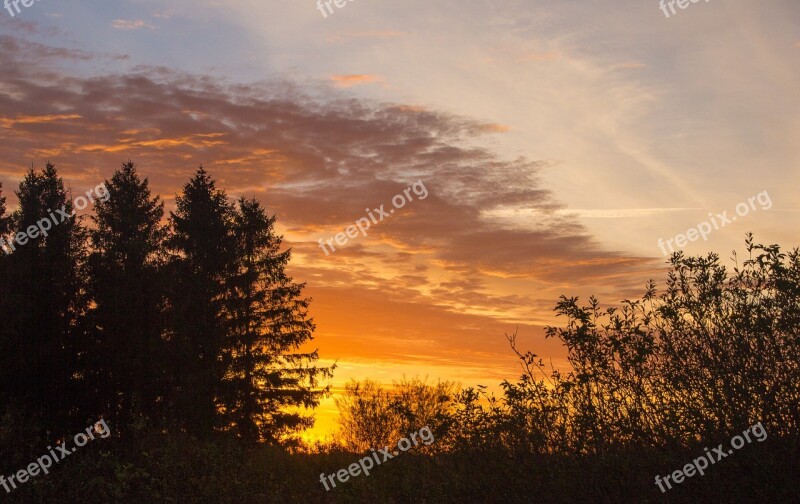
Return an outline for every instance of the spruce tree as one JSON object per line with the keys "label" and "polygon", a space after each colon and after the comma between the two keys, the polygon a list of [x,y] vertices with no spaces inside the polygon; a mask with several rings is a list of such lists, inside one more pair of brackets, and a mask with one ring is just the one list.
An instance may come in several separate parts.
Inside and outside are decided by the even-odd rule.
{"label": "spruce tree", "polygon": [[178,426],[196,435],[207,436],[220,427],[218,414],[220,387],[225,371],[222,354],[226,333],[225,304],[226,279],[233,270],[235,256],[232,244],[232,220],[234,211],[224,191],[217,190],[215,182],[201,166],[185,186],[181,195],[176,198],[176,211],[171,213],[171,234],[168,240],[168,246],[173,255],[169,274],[172,281],[170,300],[172,333],[170,339],[175,353],[173,373],[176,380],[176,410]]}
{"label": "spruce tree", "polygon": [[[2,355],[8,354],[9,350],[9,332],[7,326],[11,309],[8,299],[11,286],[9,282],[7,267],[9,259],[7,255],[11,253],[11,248],[6,244],[9,238],[8,234],[10,225],[9,218],[6,214],[6,198],[2,196],[2,182],[0,182],[0,363],[2,363]],[[4,406],[8,400],[9,389],[7,391],[6,371],[0,368],[0,407]]]}
{"label": "spruce tree", "polygon": [[163,335],[164,322],[163,263],[162,247],[166,232],[161,223],[164,211],[158,196],[152,198],[147,179],[141,180],[132,162],[127,162],[105,183],[108,193],[107,201],[97,201],[95,206],[94,227],[90,232],[92,250],[88,261],[90,277],[88,290],[94,306],[89,315],[91,343],[87,373],[95,378],[86,384],[88,388],[92,383],[99,413],[108,414],[119,435],[125,435],[136,419],[152,424],[160,419],[159,405],[164,401],[167,361]]}
{"label": "spruce tree", "polygon": [[[30,169],[16,192],[20,206],[12,215],[11,230],[20,240],[15,240],[13,253],[7,257],[8,289],[2,293],[9,312],[3,334],[8,350],[0,356],[4,383],[17,403],[26,405],[46,429],[54,433],[65,432],[71,427],[67,422],[80,402],[73,384],[77,370],[77,323],[86,306],[81,268],[85,257],[85,232],[74,213],[72,201],[54,166],[48,162],[40,174]],[[34,230],[48,220],[53,225],[44,234]]]}
{"label": "spruce tree", "polygon": [[[7,233],[9,228],[9,219],[6,215],[6,198],[2,196],[2,189],[3,185],[0,181],[0,238],[6,238]],[[5,242],[4,242],[0,245],[5,245]]]}
{"label": "spruce tree", "polygon": [[237,434],[248,441],[278,442],[281,437],[311,425],[311,418],[300,413],[299,407],[315,407],[328,389],[318,390],[318,378],[331,377],[332,369],[313,366],[318,357],[317,351],[301,352],[301,347],[313,338],[314,323],[308,316],[309,299],[301,297],[305,284],[295,283],[286,273],[292,250],[280,251],[282,238],[274,233],[275,216],[269,217],[258,201],[240,198],[234,224],[236,271],[229,281],[230,292],[228,299],[230,335],[225,353],[228,366],[225,381],[224,411],[228,425],[235,426]]}

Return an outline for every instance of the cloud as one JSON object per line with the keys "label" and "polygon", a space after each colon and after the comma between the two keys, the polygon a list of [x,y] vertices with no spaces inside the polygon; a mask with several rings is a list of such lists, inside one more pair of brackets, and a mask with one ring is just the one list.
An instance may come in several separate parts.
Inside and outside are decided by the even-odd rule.
{"label": "cloud", "polygon": [[633,208],[629,209],[573,209],[571,208],[558,211],[563,215],[572,215],[585,218],[600,218],[607,219],[651,217],[657,215],[661,215],[669,213],[682,212],[696,210],[701,208],[641,208],[637,209]]}
{"label": "cloud", "polygon": [[31,72],[40,72],[48,75],[51,79],[56,76],[38,65],[46,62],[50,65],[63,62],[63,60],[71,61],[120,60],[127,60],[130,56],[118,54],[92,52],[75,49],[49,46],[33,41],[5,35],[0,35],[0,51],[14,57],[8,60],[13,60],[16,66],[25,60],[31,67]]}
{"label": "cloud", "polygon": [[47,123],[55,121],[62,121],[76,119],[80,119],[82,116],[75,114],[54,114],[56,115],[33,116],[18,116],[13,118],[9,118],[0,116],[0,126],[6,128],[10,128],[20,124],[38,124]]}
{"label": "cloud", "polygon": [[155,26],[143,20],[131,20],[115,19],[112,23],[112,27],[116,29],[127,30],[136,30],[144,28],[155,29]]}
{"label": "cloud", "polygon": [[357,85],[374,83],[383,81],[382,77],[376,75],[364,74],[351,74],[347,75],[333,75],[329,79],[341,87],[349,87]]}
{"label": "cloud", "polygon": [[353,39],[362,40],[376,40],[389,39],[408,36],[409,32],[396,31],[392,30],[384,30],[382,31],[375,31],[353,32],[344,33],[340,34],[328,35],[326,39],[328,43],[339,44]]}
{"label": "cloud", "polygon": [[527,208],[516,206],[499,206],[493,209],[482,211],[481,215],[483,219],[494,222],[501,227],[523,229],[537,229],[536,223],[549,216],[577,217],[595,219],[641,218],[697,210],[701,208],[638,208],[616,209],[588,209],[566,208],[555,209],[547,208]]}
{"label": "cloud", "polygon": [[175,10],[173,9],[166,9],[168,10],[158,11],[153,13],[152,16],[159,19],[171,19],[175,14]]}
{"label": "cloud", "polygon": [[616,66],[617,68],[624,69],[641,69],[648,68],[648,65],[645,64],[640,62],[630,61],[628,62],[622,63]]}
{"label": "cloud", "polygon": [[524,62],[533,62],[552,61],[561,58],[561,53],[557,51],[549,51],[545,52],[535,51],[530,51],[518,57],[517,61]]}
{"label": "cloud", "polygon": [[500,124],[496,124],[487,124],[482,126],[484,130],[488,132],[503,133],[511,131],[511,128],[508,126]]}

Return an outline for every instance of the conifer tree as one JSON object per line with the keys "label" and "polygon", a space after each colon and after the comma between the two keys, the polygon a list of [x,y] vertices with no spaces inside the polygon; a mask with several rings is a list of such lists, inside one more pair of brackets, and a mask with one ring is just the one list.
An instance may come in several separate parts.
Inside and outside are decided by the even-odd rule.
{"label": "conifer tree", "polygon": [[224,411],[229,425],[233,425],[241,438],[251,441],[276,442],[284,435],[311,425],[311,419],[298,412],[298,407],[315,407],[327,389],[317,390],[318,378],[331,376],[332,369],[313,366],[318,357],[317,351],[303,352],[299,349],[313,337],[314,324],[307,314],[310,299],[301,297],[305,285],[293,282],[285,270],[291,256],[291,250],[280,251],[282,237],[276,235],[274,230],[275,216],[269,217],[258,201],[240,198],[234,223],[235,249],[237,253],[236,272],[230,277],[228,305],[230,320],[230,336],[225,353],[229,364],[225,381]]}
{"label": "conifer tree", "polygon": [[[2,196],[2,182],[0,182],[0,238],[5,238],[8,232],[9,224],[9,219],[6,215],[6,198]],[[5,243],[1,244],[5,246]]]}
{"label": "conifer tree", "polygon": [[226,336],[225,305],[226,279],[233,269],[235,256],[232,245],[232,220],[234,211],[224,191],[216,189],[215,182],[202,167],[184,187],[182,195],[176,198],[177,210],[171,213],[171,233],[167,245],[174,255],[170,270],[170,277],[173,282],[170,295],[172,330],[170,338],[175,353],[173,374],[176,380],[176,410],[178,426],[198,435],[207,436],[220,427],[218,414],[220,387],[225,371],[222,352]]}
{"label": "conifer tree", "polygon": [[[0,356],[4,382],[13,397],[21,404],[29,405],[44,427],[52,432],[64,432],[70,427],[67,422],[79,402],[74,386],[78,351],[76,335],[77,322],[86,307],[81,270],[85,254],[85,232],[74,213],[72,201],[54,166],[48,162],[40,174],[30,169],[16,191],[20,206],[12,215],[11,230],[19,239],[15,241],[13,253],[8,256],[8,291],[2,295],[10,308],[3,335],[7,343],[7,351]],[[46,233],[34,232],[38,224],[48,220],[53,224]]]}
{"label": "conifer tree", "polygon": [[[8,354],[9,336],[8,330],[6,326],[8,321],[11,308],[8,299],[11,287],[7,273],[7,265],[9,260],[6,256],[11,253],[11,249],[7,244],[10,223],[9,218],[6,214],[6,198],[2,196],[2,182],[0,182],[0,322],[0,352],[0,356]],[[8,396],[7,383],[4,370],[0,369],[0,407],[6,404]]]}
{"label": "conifer tree", "polygon": [[168,361],[162,336],[164,324],[163,261],[162,247],[166,232],[161,223],[164,211],[158,196],[152,198],[147,179],[141,180],[132,162],[127,162],[105,183],[108,193],[107,201],[97,201],[95,206],[94,227],[90,232],[92,250],[88,261],[90,278],[88,291],[94,304],[89,316],[91,343],[88,366],[93,379],[86,386],[93,384],[99,413],[108,414],[119,435],[124,435],[134,420],[139,419],[155,423],[160,417],[159,404],[163,404]]}

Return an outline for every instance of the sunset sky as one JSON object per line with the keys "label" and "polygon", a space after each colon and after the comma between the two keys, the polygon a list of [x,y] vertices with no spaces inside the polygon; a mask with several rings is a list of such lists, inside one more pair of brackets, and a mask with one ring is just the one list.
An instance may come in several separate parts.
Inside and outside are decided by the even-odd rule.
{"label": "sunset sky", "polygon": [[[543,325],[559,323],[552,310],[560,295],[598,296],[605,304],[639,296],[650,277],[663,286],[665,259],[658,244],[692,228],[767,191],[743,216],[684,248],[689,253],[742,251],[745,231],[754,231],[757,241],[797,246],[800,200],[800,5],[797,0],[697,2],[667,18],[656,1],[519,0],[474,2],[354,0],[324,18],[314,1],[146,0],[102,1],[42,0],[14,15],[0,11],[0,178],[12,209],[17,205],[13,193],[26,169],[52,160],[76,194],[94,187],[130,158],[171,210],[175,196],[199,165],[203,165],[231,197],[256,196],[278,217],[278,229],[294,252],[290,274],[307,284],[322,363],[339,362],[333,385],[338,391],[349,378],[371,378],[387,383],[406,375],[493,386],[520,373],[504,336],[518,328],[522,345],[563,366],[564,351],[556,342],[543,339]],[[428,191],[329,256],[317,246],[382,204],[389,210],[392,198],[419,180]],[[315,436],[332,431],[335,407],[330,399],[319,408]]]}

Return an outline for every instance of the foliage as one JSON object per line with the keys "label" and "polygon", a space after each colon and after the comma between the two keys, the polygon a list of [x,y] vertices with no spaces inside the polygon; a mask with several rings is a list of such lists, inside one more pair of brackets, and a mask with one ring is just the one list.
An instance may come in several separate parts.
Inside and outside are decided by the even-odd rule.
{"label": "foliage", "polygon": [[430,428],[434,437],[443,436],[451,429],[453,420],[452,415],[456,385],[452,382],[438,382],[432,385],[418,378],[404,379],[398,382],[394,382],[392,388],[388,390],[383,388],[376,382],[369,380],[361,382],[352,381],[346,384],[344,392],[336,401],[340,414],[339,420],[340,428],[339,436],[343,445],[351,451],[362,452],[372,448],[394,445],[400,439],[426,426]]}

